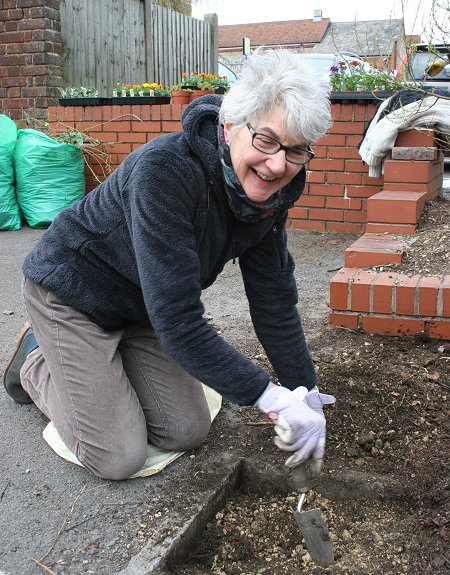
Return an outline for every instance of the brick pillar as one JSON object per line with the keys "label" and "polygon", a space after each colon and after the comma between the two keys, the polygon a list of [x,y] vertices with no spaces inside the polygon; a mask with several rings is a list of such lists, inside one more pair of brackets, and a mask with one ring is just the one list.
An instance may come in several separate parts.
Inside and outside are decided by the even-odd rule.
{"label": "brick pillar", "polygon": [[47,118],[47,107],[55,104],[59,94],[58,86],[62,86],[61,36],[59,0],[4,0],[0,5],[0,111],[17,121],[22,120],[26,114],[36,118]]}

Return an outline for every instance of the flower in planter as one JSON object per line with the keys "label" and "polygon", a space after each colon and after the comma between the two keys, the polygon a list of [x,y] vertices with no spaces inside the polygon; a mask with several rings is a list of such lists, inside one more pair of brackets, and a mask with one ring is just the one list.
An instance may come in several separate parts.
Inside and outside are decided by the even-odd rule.
{"label": "flower in planter", "polygon": [[80,86],[78,87],[67,87],[59,89],[62,97],[65,98],[84,97],[82,98],[91,97],[98,97],[98,91],[94,88]]}
{"label": "flower in planter", "polygon": [[170,91],[169,87],[160,84],[154,83],[148,84],[150,83],[144,83],[139,91],[139,95],[148,96],[159,96],[157,97],[166,96],[170,96]]}
{"label": "flower in planter", "polygon": [[189,75],[183,71],[181,86],[188,86],[192,89],[210,90],[217,91],[226,92],[230,87],[229,81],[226,76],[221,77],[214,74],[206,73],[200,73],[196,72]]}
{"label": "flower in planter", "polygon": [[155,83],[131,84],[121,84],[119,81],[113,91],[113,97],[128,97],[151,96],[159,97],[164,96],[170,96],[169,88],[163,85]]}

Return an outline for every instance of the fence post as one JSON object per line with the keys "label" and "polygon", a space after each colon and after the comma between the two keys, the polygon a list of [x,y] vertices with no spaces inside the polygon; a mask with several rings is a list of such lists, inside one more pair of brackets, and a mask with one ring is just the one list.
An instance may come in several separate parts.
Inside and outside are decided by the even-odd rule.
{"label": "fence post", "polygon": [[208,69],[214,74],[218,74],[218,19],[217,14],[213,13],[209,13],[204,15],[204,21],[210,25],[209,43],[208,50],[209,61],[209,65]]}
{"label": "fence post", "polygon": [[153,5],[151,0],[144,0],[144,29],[145,35],[146,57],[146,77],[150,79],[155,77],[154,60],[154,53],[153,44],[154,40],[153,35]]}

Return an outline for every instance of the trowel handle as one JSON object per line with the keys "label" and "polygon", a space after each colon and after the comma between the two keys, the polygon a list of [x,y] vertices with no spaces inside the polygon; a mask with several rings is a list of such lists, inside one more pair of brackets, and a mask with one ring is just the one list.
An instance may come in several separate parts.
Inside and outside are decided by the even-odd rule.
{"label": "trowel handle", "polygon": [[306,466],[306,462],[304,462],[299,465],[290,469],[292,474],[294,484],[296,489],[300,493],[305,493],[309,490],[310,486],[310,479],[308,471]]}

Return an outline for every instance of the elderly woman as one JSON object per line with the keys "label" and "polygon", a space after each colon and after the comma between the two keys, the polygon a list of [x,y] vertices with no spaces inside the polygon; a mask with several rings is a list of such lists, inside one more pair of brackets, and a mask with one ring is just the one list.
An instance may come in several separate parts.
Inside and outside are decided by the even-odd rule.
{"label": "elderly woman", "polygon": [[[30,326],[22,330],[3,379],[8,393],[19,403],[33,402],[53,422],[65,443],[83,464],[97,476],[112,479],[126,479],[141,468],[146,458],[147,440],[160,447],[179,451],[197,448],[208,435],[211,420],[201,381],[238,405],[255,405],[276,421],[277,447],[292,453],[286,464],[293,467],[310,458],[320,462],[324,454],[325,422],[322,405],[335,399],[320,393],[298,313],[293,260],[287,249],[286,218],[305,186],[305,167],[314,155],[310,145],[329,128],[330,110],[326,87],[313,77],[300,57],[283,50],[256,53],[245,66],[240,78],[225,97],[207,96],[191,103],[184,112],[181,132],[156,138],[128,156],[109,178],[77,204],[61,212],[25,260],[23,290]],[[206,323],[201,292],[213,283],[227,262],[238,258],[255,331],[274,368],[280,385],[272,383],[268,374],[241,355]]]}

